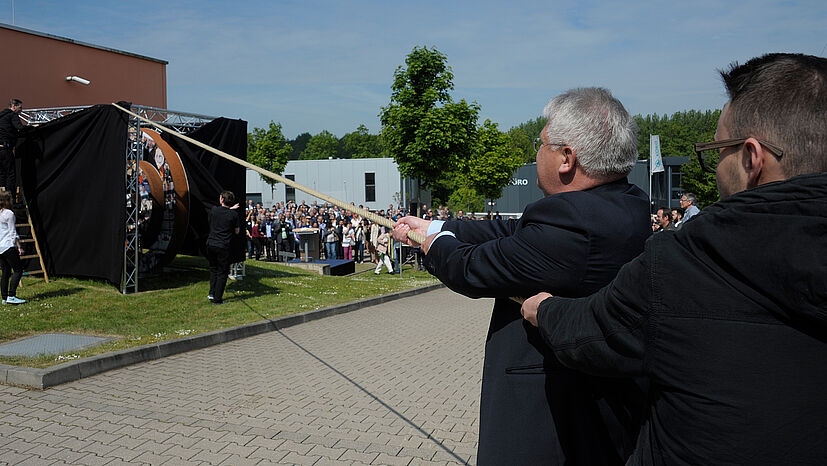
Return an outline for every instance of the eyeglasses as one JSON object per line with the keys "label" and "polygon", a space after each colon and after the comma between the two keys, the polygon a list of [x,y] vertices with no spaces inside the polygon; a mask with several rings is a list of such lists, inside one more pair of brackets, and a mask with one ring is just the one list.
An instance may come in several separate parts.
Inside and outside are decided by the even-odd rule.
{"label": "eyeglasses", "polygon": [[[694,144],[694,149],[698,157],[701,169],[709,173],[716,173],[717,161],[703,155],[703,152],[737,146],[746,142],[748,138],[734,138],[732,139],[726,139],[718,141],[706,142],[698,143]],[[772,154],[779,158],[783,157],[784,150],[778,146],[758,138],[754,138]]]}
{"label": "eyeglasses", "polygon": [[542,141],[542,139],[538,137],[534,139],[533,144],[533,148],[535,152],[539,152],[540,148],[544,145],[557,146],[563,146],[567,144],[563,143],[549,143]]}

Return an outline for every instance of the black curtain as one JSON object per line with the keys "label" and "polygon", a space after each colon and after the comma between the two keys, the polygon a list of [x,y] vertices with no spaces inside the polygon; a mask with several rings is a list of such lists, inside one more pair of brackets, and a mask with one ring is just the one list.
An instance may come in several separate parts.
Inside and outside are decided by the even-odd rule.
{"label": "black curtain", "polygon": [[[225,190],[233,191],[240,206],[238,209],[241,232],[232,245],[233,261],[242,261],[246,251],[246,239],[242,216],[245,212],[246,178],[246,168],[187,142],[173,135],[163,133],[162,137],[179,155],[186,172],[190,196],[190,211],[189,226],[184,244],[179,253],[194,255],[203,255],[209,230],[208,212],[211,207],[218,204],[219,194]],[[218,118],[187,134],[189,137],[246,161],[247,137],[247,121]]]}
{"label": "black curtain", "polygon": [[[28,131],[16,147],[16,154],[20,162],[20,179],[47,272],[51,274],[79,276],[104,279],[116,285],[120,284],[124,265],[125,219],[125,183],[128,115],[107,104],[92,107],[49,122]],[[121,102],[128,108],[130,104]]]}

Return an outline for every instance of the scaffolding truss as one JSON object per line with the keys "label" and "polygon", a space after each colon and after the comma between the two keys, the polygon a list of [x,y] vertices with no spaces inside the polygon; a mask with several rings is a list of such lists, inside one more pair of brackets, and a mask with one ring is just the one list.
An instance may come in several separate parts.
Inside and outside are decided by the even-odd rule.
{"label": "scaffolding truss", "polygon": [[[138,226],[140,199],[138,176],[138,163],[143,157],[143,145],[141,141],[140,129],[149,125],[130,115],[127,128],[127,147],[125,155],[126,167],[125,179],[126,195],[126,215],[124,253],[124,267],[120,289],[123,294],[138,292],[139,269],[141,250]],[[130,110],[148,119],[159,123],[176,131],[186,133],[198,128],[215,119],[215,117],[145,106],[133,105]],[[73,107],[62,107],[29,109],[22,112],[19,116],[29,124],[42,124],[90,107],[88,106],[75,106]]]}

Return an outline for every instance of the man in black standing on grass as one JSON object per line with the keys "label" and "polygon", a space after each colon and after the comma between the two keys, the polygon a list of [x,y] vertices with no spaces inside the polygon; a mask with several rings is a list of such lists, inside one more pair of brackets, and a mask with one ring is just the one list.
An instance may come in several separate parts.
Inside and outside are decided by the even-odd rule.
{"label": "man in black standing on grass", "polygon": [[209,213],[210,232],[206,242],[207,250],[207,256],[210,266],[210,291],[208,297],[213,304],[223,304],[223,296],[229,272],[231,261],[231,253],[230,246],[233,236],[240,232],[238,214],[234,211],[238,206],[235,202],[235,195],[230,191],[223,191],[219,197],[220,206],[213,206]]}

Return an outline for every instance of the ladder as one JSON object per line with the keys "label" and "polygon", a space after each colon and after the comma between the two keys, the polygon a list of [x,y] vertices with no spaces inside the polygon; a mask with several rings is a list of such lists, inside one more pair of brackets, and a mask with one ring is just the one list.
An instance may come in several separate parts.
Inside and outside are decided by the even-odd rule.
{"label": "ladder", "polygon": [[[46,272],[39,245],[37,241],[36,234],[32,224],[27,203],[24,201],[22,205],[18,204],[14,208],[15,217],[18,222],[21,220],[20,216],[24,216],[26,223],[16,223],[15,227],[20,238],[20,242],[25,252],[20,258],[22,260],[37,258],[39,263],[39,269],[31,269],[27,266],[24,274],[33,275],[43,274],[46,283],[50,282]],[[33,252],[30,245],[34,245]]]}

